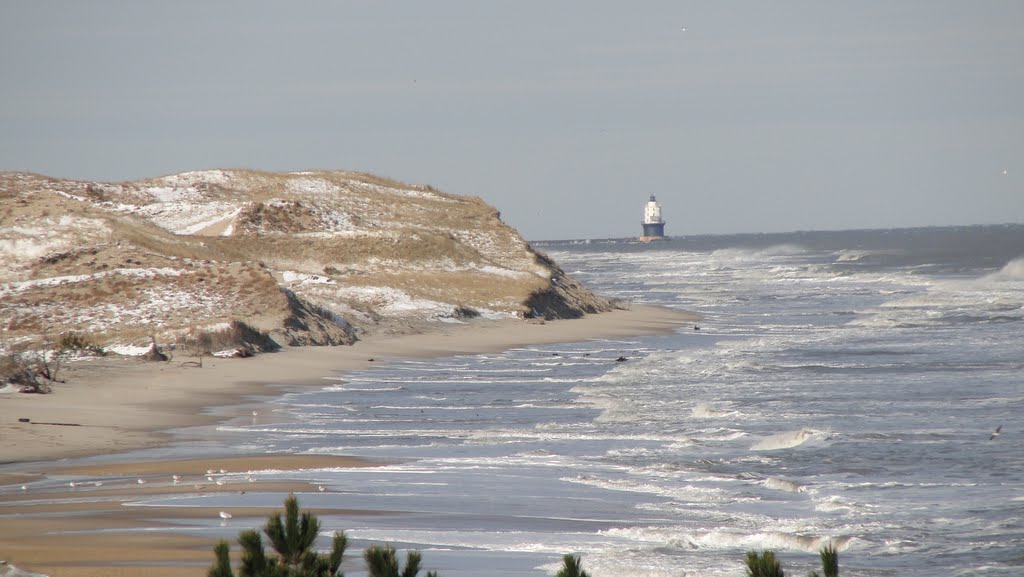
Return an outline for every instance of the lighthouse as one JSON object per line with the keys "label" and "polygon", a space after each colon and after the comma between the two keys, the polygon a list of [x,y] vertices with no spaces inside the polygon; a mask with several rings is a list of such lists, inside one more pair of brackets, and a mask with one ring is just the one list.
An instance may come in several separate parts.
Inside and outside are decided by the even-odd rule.
{"label": "lighthouse", "polygon": [[644,217],[642,221],[643,233],[640,239],[643,242],[648,242],[656,240],[665,240],[664,231],[665,222],[661,214],[661,206],[656,200],[655,195],[652,194],[644,209]]}

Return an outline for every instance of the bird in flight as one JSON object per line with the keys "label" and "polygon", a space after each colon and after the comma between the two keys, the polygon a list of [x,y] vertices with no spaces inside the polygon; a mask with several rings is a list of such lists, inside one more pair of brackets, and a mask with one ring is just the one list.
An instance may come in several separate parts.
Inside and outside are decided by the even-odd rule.
{"label": "bird in flight", "polygon": [[994,440],[997,436],[999,436],[1003,425],[999,425],[992,434],[990,438],[990,440]]}

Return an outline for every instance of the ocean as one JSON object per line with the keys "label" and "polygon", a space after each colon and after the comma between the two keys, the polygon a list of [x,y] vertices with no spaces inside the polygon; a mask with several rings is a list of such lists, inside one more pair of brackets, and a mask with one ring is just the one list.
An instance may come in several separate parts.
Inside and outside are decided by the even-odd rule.
{"label": "ocean", "polygon": [[[365,575],[357,552],[373,541],[422,550],[425,567],[446,577],[551,575],[566,552],[582,555],[583,567],[595,577],[741,576],[747,550],[774,550],[790,576],[821,569],[816,552],[830,542],[838,549],[842,576],[1024,576],[1024,424],[1017,420],[1024,412],[1024,225],[1007,225],[726,236],[688,236],[648,244],[622,239],[534,243],[567,272],[606,297],[698,312],[705,318],[670,335],[521,348],[501,353],[391,362],[326,382],[322,390],[289,393],[272,401],[276,412],[293,417],[269,424],[236,420],[218,428],[239,450],[337,454],[389,459],[387,467],[310,471],[310,481],[330,490],[300,495],[301,506],[374,510],[376,515],[320,515],[326,531],[345,529],[353,541],[346,575]],[[210,506],[230,506],[237,497],[213,495],[194,498]],[[234,538],[238,527],[226,527],[223,537]]]}

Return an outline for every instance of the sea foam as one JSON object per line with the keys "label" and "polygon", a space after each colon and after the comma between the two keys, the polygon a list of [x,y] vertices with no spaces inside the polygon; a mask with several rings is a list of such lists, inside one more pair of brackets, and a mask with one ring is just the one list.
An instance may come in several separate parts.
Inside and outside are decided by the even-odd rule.
{"label": "sea foam", "polygon": [[775,434],[763,439],[751,447],[751,450],[760,451],[768,451],[792,448],[800,445],[815,437],[815,432],[808,429],[800,429],[802,430]]}

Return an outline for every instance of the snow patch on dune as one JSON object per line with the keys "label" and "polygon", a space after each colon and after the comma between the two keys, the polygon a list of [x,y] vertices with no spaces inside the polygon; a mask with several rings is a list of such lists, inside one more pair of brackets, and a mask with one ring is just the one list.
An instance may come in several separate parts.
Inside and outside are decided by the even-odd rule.
{"label": "snow patch on dune", "polygon": [[322,178],[318,178],[311,176],[302,176],[304,177],[290,179],[287,184],[287,188],[291,192],[299,194],[315,194],[319,195],[332,194],[336,194],[344,190],[332,182]]}
{"label": "snow patch on dune", "polygon": [[443,202],[454,202],[453,200],[434,193],[429,191],[412,188],[401,188],[385,186],[378,184],[356,181],[352,183],[355,188],[377,193],[401,196],[409,198],[420,198]]}
{"label": "snow patch on dune", "polygon": [[148,219],[158,226],[175,234],[184,235],[192,234],[205,228],[238,215],[241,209],[232,203],[215,201],[200,203],[192,203],[180,201],[162,201],[140,207],[131,211]]}
{"label": "snow patch on dune", "polygon": [[335,281],[328,277],[292,271],[284,271],[281,273],[283,282],[291,284],[335,284]]}
{"label": "snow patch on dune", "polygon": [[83,239],[94,239],[106,237],[110,231],[108,224],[100,219],[83,218],[71,215],[63,215],[57,218],[48,218],[32,220],[32,226],[11,226],[0,230],[0,256],[4,257],[0,266],[0,276],[6,273],[5,268],[14,266],[18,263],[42,257],[52,253],[68,250],[81,244]]}
{"label": "snow patch on dune", "polygon": [[151,346],[139,346],[127,344],[115,344],[115,345],[104,346],[104,351],[108,353],[124,356],[140,356],[146,353],[150,350]]}
{"label": "snow patch on dune", "polygon": [[165,268],[154,268],[134,269],[122,268],[88,274],[74,275],[65,275],[0,284],[0,296],[19,293],[36,288],[45,288],[99,279],[109,276],[118,275],[130,276],[138,278],[155,278],[159,276],[179,276],[183,273],[180,269]]}
{"label": "snow patch on dune", "polygon": [[201,183],[223,185],[229,183],[232,177],[231,173],[227,171],[218,169],[213,169],[209,170],[190,171],[163,177],[156,180],[176,188],[185,187],[193,187]]}
{"label": "snow patch on dune", "polygon": [[447,314],[452,308],[451,304],[424,299],[418,299],[399,289],[379,286],[352,286],[340,287],[334,293],[337,298],[358,302],[367,305],[381,312],[395,314],[404,313]]}
{"label": "snow patch on dune", "polygon": [[228,220],[236,218],[241,211],[240,206],[224,214],[217,215],[207,220],[195,223],[175,231],[176,234],[194,235],[200,232],[207,228],[223,223]]}

